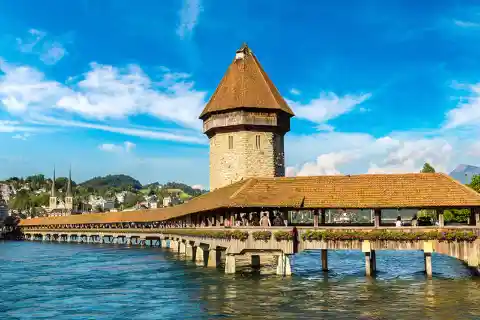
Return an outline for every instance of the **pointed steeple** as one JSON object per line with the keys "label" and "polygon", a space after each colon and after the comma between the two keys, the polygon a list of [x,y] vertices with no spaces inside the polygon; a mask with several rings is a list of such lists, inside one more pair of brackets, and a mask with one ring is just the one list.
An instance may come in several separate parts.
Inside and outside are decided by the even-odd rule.
{"label": "pointed steeple", "polygon": [[291,116],[295,115],[283,98],[262,67],[250,48],[244,43],[241,48],[237,50],[233,61],[227,70],[216,90],[200,115],[200,119],[205,120],[208,114],[243,108],[253,109],[282,111]]}
{"label": "pointed steeple", "polygon": [[69,171],[69,175],[67,187],[67,191],[66,195],[69,197],[73,196],[72,195],[71,186],[71,167],[70,165]]}
{"label": "pointed steeple", "polygon": [[56,180],[55,173],[55,167],[54,165],[53,176],[51,190],[51,197],[55,197],[56,195],[55,180]]}

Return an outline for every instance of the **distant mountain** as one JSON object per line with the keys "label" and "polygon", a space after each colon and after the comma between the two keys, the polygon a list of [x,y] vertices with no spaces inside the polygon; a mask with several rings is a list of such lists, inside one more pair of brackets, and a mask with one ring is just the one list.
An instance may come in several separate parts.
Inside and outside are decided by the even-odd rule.
{"label": "distant mountain", "polygon": [[80,186],[87,188],[92,188],[96,190],[100,190],[110,188],[128,189],[131,188],[138,190],[142,188],[142,184],[137,180],[128,175],[121,174],[117,175],[109,175],[102,177],[95,177],[80,184]]}
{"label": "distant mountain", "polygon": [[449,174],[451,177],[465,184],[466,184],[470,183],[473,176],[476,175],[480,175],[480,167],[470,165],[460,164]]}

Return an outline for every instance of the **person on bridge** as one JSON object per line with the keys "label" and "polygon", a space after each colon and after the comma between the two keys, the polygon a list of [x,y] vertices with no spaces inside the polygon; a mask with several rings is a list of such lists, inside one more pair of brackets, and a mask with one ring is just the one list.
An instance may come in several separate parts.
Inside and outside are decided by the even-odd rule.
{"label": "person on bridge", "polygon": [[273,221],[273,226],[284,226],[284,222],[283,220],[278,213],[277,213]]}
{"label": "person on bridge", "polygon": [[268,218],[267,213],[264,213],[264,214],[261,219],[260,221],[260,225],[263,227],[267,227],[271,226],[271,223],[269,217]]}
{"label": "person on bridge", "polygon": [[397,216],[396,225],[396,227],[402,227],[402,221],[401,216]]}

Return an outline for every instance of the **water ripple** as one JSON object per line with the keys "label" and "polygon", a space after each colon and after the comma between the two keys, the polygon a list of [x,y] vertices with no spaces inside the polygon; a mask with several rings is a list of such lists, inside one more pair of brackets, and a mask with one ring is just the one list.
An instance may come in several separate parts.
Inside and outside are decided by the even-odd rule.
{"label": "water ripple", "polygon": [[248,267],[239,267],[240,273],[233,276],[224,274],[219,270],[196,267],[194,263],[180,259],[170,252],[157,248],[132,248],[125,246],[14,242],[0,243],[0,319],[198,319],[314,319],[452,319],[480,319],[480,283],[459,260],[439,255],[433,255],[434,280],[426,280],[423,271],[423,256],[421,252],[409,252],[377,251],[378,276],[374,279],[364,278],[364,256],[360,251],[329,251],[329,273],[321,272],[320,252],[305,252],[292,258],[295,275],[290,278],[283,278],[273,275],[272,258],[261,262],[270,267],[260,273],[252,273]]}

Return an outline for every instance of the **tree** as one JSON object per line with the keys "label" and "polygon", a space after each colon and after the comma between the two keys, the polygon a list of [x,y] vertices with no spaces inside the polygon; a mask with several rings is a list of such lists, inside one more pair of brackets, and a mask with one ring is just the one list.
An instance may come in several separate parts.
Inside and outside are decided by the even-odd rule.
{"label": "tree", "polygon": [[478,192],[480,192],[480,175],[474,175],[469,185],[471,188]]}
{"label": "tree", "polygon": [[138,203],[144,201],[144,197],[140,194],[130,193],[125,197],[124,206],[127,208],[132,207]]}
{"label": "tree", "polygon": [[421,173],[435,173],[435,169],[428,163],[425,163],[421,171]]}

